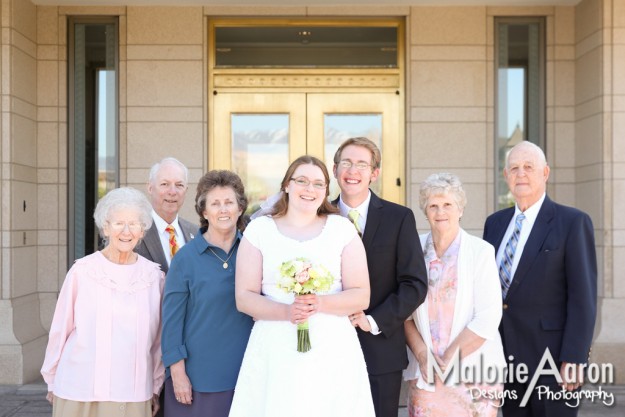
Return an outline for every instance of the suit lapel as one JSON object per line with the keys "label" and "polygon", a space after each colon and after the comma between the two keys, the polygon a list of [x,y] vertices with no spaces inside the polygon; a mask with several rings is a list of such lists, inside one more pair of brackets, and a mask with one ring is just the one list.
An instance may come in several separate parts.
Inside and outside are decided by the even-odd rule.
{"label": "suit lapel", "polygon": [[382,216],[382,212],[383,204],[380,198],[371,191],[371,197],[368,210],[364,234],[362,238],[365,248],[370,248],[377,230],[380,224]]}
{"label": "suit lapel", "polygon": [[150,254],[153,261],[161,265],[161,269],[165,272],[169,271],[167,262],[158,234],[157,228],[154,225],[148,229],[145,235],[144,240],[147,249]]}
{"label": "suit lapel", "polygon": [[507,295],[509,298],[515,291],[526,276],[528,271],[536,259],[539,254],[545,239],[551,230],[550,223],[553,217],[555,208],[554,204],[547,196],[545,199],[536,219],[524,248],[512,281],[518,284],[511,287]]}
{"label": "suit lapel", "polygon": [[495,223],[492,228],[492,229],[497,231],[497,234],[492,242],[495,249],[495,253],[497,253],[502,242],[504,236],[507,230],[509,224],[514,214],[515,210],[514,206],[502,213],[502,215],[495,219]]}
{"label": "suit lapel", "polygon": [[194,237],[194,234],[197,230],[197,228],[194,228],[194,225],[192,225],[180,218],[179,217],[179,222],[178,222],[183,234],[185,240],[185,244],[190,242]]}

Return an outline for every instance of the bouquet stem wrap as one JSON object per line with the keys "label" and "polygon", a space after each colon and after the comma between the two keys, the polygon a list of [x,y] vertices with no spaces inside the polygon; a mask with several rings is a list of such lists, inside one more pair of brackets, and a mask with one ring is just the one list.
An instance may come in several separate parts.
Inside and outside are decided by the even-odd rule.
{"label": "bouquet stem wrap", "polygon": [[305,321],[297,325],[297,334],[298,338],[297,345],[297,351],[303,353],[308,352],[311,348],[309,333],[309,325],[308,320]]}

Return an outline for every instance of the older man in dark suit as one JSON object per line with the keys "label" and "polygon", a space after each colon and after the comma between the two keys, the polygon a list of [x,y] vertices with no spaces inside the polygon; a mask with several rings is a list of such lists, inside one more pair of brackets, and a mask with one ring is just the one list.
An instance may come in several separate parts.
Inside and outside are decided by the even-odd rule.
{"label": "older man in dark suit", "polygon": [[376,417],[397,417],[402,371],[408,364],[403,321],[424,301],[427,290],[427,273],[413,212],[407,208],[382,199],[369,190],[369,184],[377,179],[380,171],[381,153],[374,143],[366,138],[350,138],[341,145],[334,156],[334,175],[341,190],[340,197],[334,202],[339,208],[342,215],[350,219],[361,236],[366,250],[371,289],[370,304],[368,310],[355,312],[350,315],[351,322],[357,329],[368,370]]}
{"label": "older man in dark suit", "polygon": [[[507,397],[503,407],[504,416],[577,416],[577,407],[571,407],[576,401],[558,401],[544,394],[545,388],[553,391],[578,389],[582,381],[582,366],[587,362],[595,324],[597,288],[597,269],[592,220],[588,215],[576,209],[555,203],[546,194],[546,185],[550,171],[543,152],[538,146],[526,141],[512,148],[508,155],[504,175],[516,203],[513,207],[496,212],[485,221],[484,239],[496,247],[503,298],[503,314],[500,330],[506,355],[514,365],[525,364],[529,371],[529,380],[523,384],[517,381],[506,383],[506,389],[516,392],[517,399]],[[556,369],[550,370],[549,362],[540,362],[547,360],[546,351],[553,357]],[[534,374],[541,376],[532,382]]]}
{"label": "older man in dark suit", "polygon": [[179,160],[170,157],[162,160],[152,166],[147,187],[153,209],[152,217],[154,221],[152,227],[146,231],[143,239],[134,250],[139,254],[161,265],[162,270],[167,273],[172,258],[176,251],[192,238],[198,229],[197,225],[179,217],[178,213],[183,204],[188,186],[188,170]]}
{"label": "older man in dark suit", "polygon": [[[178,217],[178,213],[183,204],[188,187],[188,170],[184,164],[172,157],[168,157],[161,160],[151,167],[147,188],[153,209],[152,215],[153,223],[151,227],[145,231],[144,237],[134,249],[138,254],[160,265],[162,270],[167,274],[172,258],[180,247],[192,239],[200,226]],[[164,395],[160,394],[160,408],[155,417],[163,417],[164,403]]]}

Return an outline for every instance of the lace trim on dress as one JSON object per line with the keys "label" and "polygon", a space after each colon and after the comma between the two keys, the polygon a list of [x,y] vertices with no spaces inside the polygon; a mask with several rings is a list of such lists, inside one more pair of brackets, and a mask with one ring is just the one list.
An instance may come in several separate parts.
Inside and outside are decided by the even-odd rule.
{"label": "lace trim on dress", "polygon": [[[132,294],[150,287],[158,280],[158,274],[154,273],[153,268],[139,266],[140,259],[136,264],[129,265],[128,270],[112,272],[111,268],[103,267],[95,267],[84,258],[76,261],[76,264],[83,266],[86,275],[97,283],[107,288],[125,293]],[[98,252],[99,256],[104,256]]]}

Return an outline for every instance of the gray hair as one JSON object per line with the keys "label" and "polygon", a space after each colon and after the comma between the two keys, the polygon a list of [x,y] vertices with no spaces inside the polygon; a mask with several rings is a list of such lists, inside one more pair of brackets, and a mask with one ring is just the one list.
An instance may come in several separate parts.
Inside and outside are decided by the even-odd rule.
{"label": "gray hair", "polygon": [[509,157],[511,153],[517,149],[523,148],[527,148],[538,156],[538,161],[544,165],[542,166],[547,166],[546,156],[543,150],[539,146],[532,142],[525,140],[513,146],[507,153],[506,156],[506,161],[505,168],[508,169],[509,167]]}
{"label": "gray hair", "polygon": [[455,200],[460,210],[465,208],[467,201],[466,195],[460,180],[456,175],[449,173],[437,173],[429,176],[422,183],[420,187],[419,198],[419,204],[422,211],[426,214],[427,205],[430,197],[440,195],[451,194]]}
{"label": "gray hair", "polygon": [[159,171],[163,165],[176,165],[180,167],[184,174],[185,183],[188,183],[188,169],[185,165],[175,158],[171,157],[166,157],[152,166],[149,173],[149,184],[154,182]]}
{"label": "gray hair", "polygon": [[121,187],[110,191],[102,198],[98,202],[93,215],[95,223],[99,230],[101,237],[106,238],[103,232],[104,224],[109,220],[109,216],[115,211],[125,209],[133,209],[138,211],[140,215],[140,220],[143,225],[143,230],[150,228],[152,224],[152,206],[144,194],[136,189],[128,187]]}

